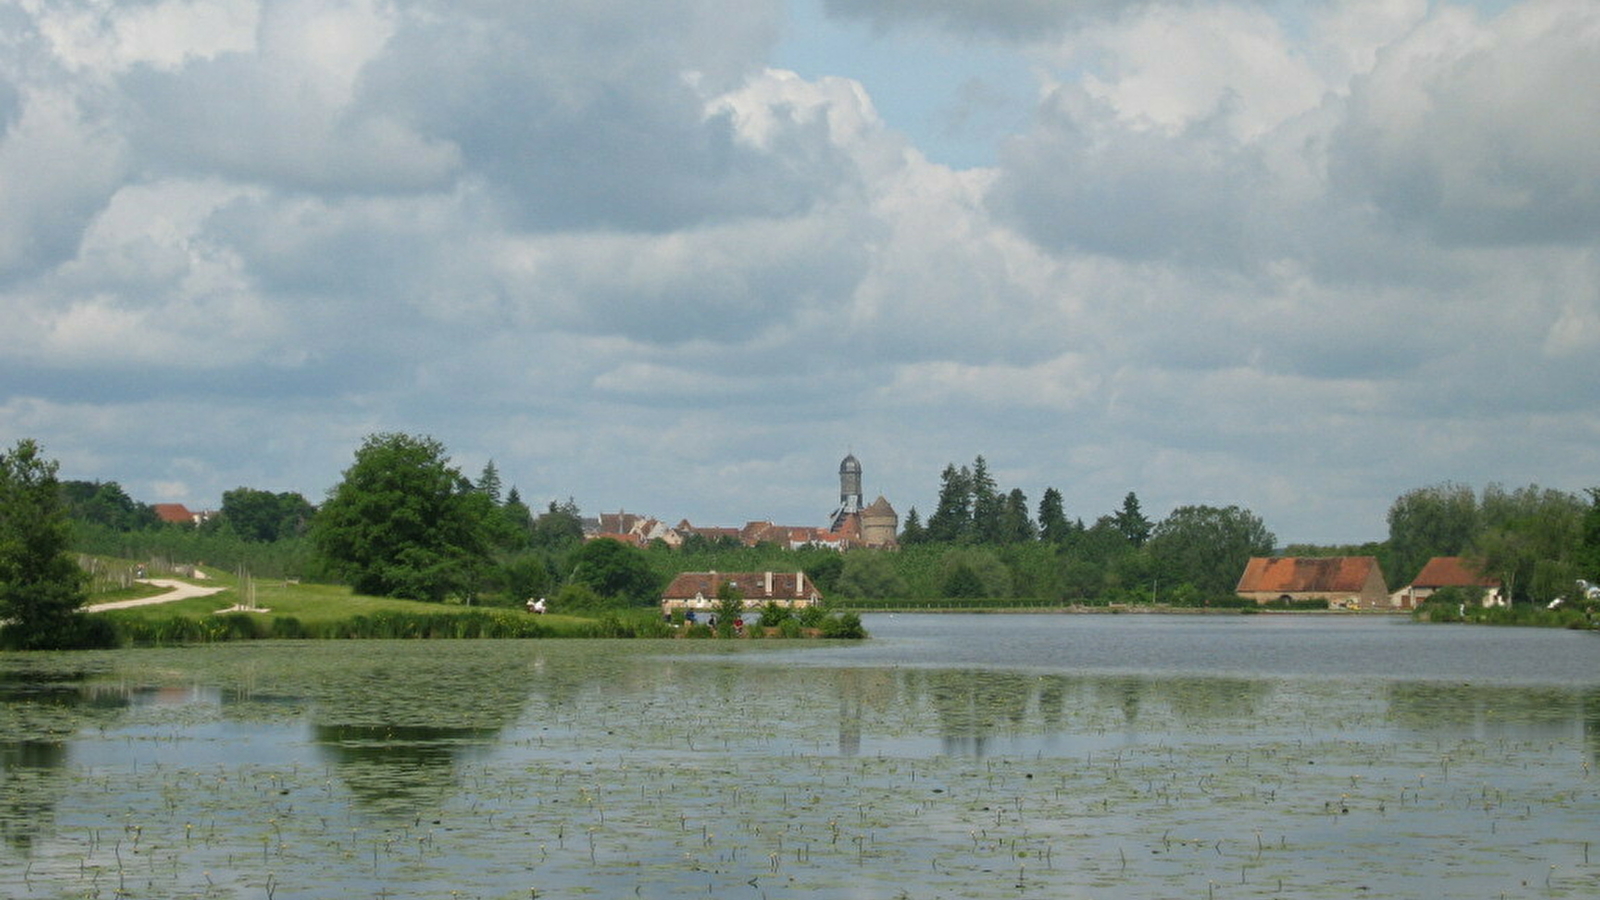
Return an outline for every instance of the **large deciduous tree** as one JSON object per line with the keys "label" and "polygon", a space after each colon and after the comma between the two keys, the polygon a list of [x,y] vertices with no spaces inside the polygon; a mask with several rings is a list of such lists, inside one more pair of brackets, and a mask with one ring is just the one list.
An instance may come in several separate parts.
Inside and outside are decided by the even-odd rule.
{"label": "large deciduous tree", "polygon": [[1200,505],[1179,507],[1154,528],[1147,547],[1163,578],[1192,585],[1206,596],[1219,596],[1232,593],[1250,557],[1271,555],[1277,540],[1257,515],[1236,506],[1222,508]]}
{"label": "large deciduous tree", "polygon": [[315,519],[312,534],[317,550],[335,572],[348,580],[358,593],[439,601],[452,596],[470,596],[490,556],[483,521],[487,499],[450,463],[443,445],[434,438],[395,433],[369,435]]}
{"label": "large deciduous tree", "polygon": [[1544,602],[1570,594],[1584,571],[1582,550],[1586,506],[1578,496],[1533,485],[1508,491],[1496,483],[1485,487],[1475,521],[1476,531],[1465,554],[1476,561],[1481,570],[1500,579],[1508,596]]}
{"label": "large deciduous tree", "polygon": [[1458,556],[1468,549],[1478,531],[1478,505],[1472,488],[1455,483],[1445,483],[1410,491],[1398,498],[1388,510],[1389,542],[1394,571],[1386,573],[1397,584],[1408,584],[1431,558],[1437,556]]}
{"label": "large deciduous tree", "polygon": [[1592,582],[1600,581],[1600,488],[1592,487],[1586,490],[1589,497],[1589,506],[1585,511],[1580,526],[1580,547],[1577,559],[1580,567],[1584,573],[1583,577]]}
{"label": "large deciduous tree", "polygon": [[222,494],[222,519],[241,537],[249,541],[269,542],[291,537],[303,532],[315,511],[311,504],[300,494],[293,492],[276,493],[245,487],[240,487]]}
{"label": "large deciduous tree", "polygon": [[599,538],[585,543],[573,552],[568,562],[568,583],[588,586],[599,596],[613,599],[626,604],[648,605],[657,602],[660,585],[645,553],[638,549],[611,538]]}
{"label": "large deciduous tree", "polygon": [[89,482],[68,480],[59,484],[69,519],[102,526],[118,531],[128,531],[156,526],[160,522],[152,506],[132,500],[117,482]]}
{"label": "large deciduous tree", "polygon": [[56,649],[109,641],[89,639],[98,633],[78,610],[86,599],[84,574],[70,554],[71,531],[57,478],[57,462],[41,458],[39,447],[32,439],[23,439],[10,451],[0,454],[0,620],[4,620],[4,644],[21,649]]}
{"label": "large deciduous tree", "polygon": [[889,555],[879,551],[857,550],[845,555],[837,584],[837,593],[854,599],[875,600],[903,597],[907,594],[907,586]]}

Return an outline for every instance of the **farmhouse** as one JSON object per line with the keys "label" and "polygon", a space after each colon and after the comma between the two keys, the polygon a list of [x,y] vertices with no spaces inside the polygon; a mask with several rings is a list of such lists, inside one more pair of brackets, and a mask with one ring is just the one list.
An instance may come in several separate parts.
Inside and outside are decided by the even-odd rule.
{"label": "farmhouse", "polygon": [[1389,597],[1382,573],[1374,556],[1356,557],[1258,557],[1250,559],[1236,587],[1236,594],[1263,604],[1284,600],[1325,599],[1331,608],[1351,608],[1372,609],[1387,608]]}
{"label": "farmhouse", "polygon": [[156,503],[151,506],[159,521],[165,524],[198,525],[203,524],[211,518],[213,513],[209,511],[192,512],[185,505],[178,503]]}
{"label": "farmhouse", "polygon": [[1414,608],[1438,591],[1448,587],[1463,588],[1475,594],[1481,593],[1483,607],[1504,606],[1506,601],[1500,580],[1485,575],[1470,562],[1460,557],[1433,557],[1410,584],[1393,595],[1392,606],[1405,609]]}
{"label": "farmhouse", "polygon": [[678,574],[662,594],[661,605],[664,612],[686,609],[705,610],[718,605],[718,591],[724,585],[732,585],[740,591],[745,608],[762,606],[771,601],[794,608],[810,607],[823,601],[820,592],[803,571],[789,572],[754,572],[724,573],[712,572],[686,572]]}

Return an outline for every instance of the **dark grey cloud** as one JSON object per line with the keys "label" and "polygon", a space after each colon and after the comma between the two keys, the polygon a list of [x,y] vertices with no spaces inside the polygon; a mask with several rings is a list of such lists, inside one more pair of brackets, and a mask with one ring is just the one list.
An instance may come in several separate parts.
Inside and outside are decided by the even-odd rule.
{"label": "dark grey cloud", "polygon": [[846,18],[865,20],[882,29],[906,25],[933,25],[959,33],[976,33],[1017,41],[1038,41],[1087,21],[1114,17],[1124,11],[1149,6],[1155,0],[1010,0],[1004,3],[985,0],[824,0],[824,5],[830,14]]}
{"label": "dark grey cloud", "polygon": [[733,88],[760,70],[754,64],[774,38],[772,4],[762,3],[712,16],[698,4],[682,1],[620,11],[609,4],[581,7],[507,3],[402,19],[384,54],[369,67],[362,84],[363,100],[394,113],[423,134],[458,148],[465,165],[524,227],[540,229],[599,228],[658,231],[745,216],[779,216],[800,213],[837,175],[843,160],[823,141],[811,141],[809,152],[778,161],[738,140],[727,114],[707,113],[705,98]]}
{"label": "dark grey cloud", "polygon": [[1591,88],[1600,81],[1593,8],[1571,3],[1532,3],[1513,8],[1488,24],[1496,36],[1492,42],[1462,44],[1455,23],[1440,21],[1420,30],[1378,60],[1373,70],[1352,80],[1346,119],[1333,136],[1330,164],[1334,186],[1365,197],[1401,224],[1424,228],[1444,244],[1484,245],[1561,243],[1590,245],[1600,233],[1600,153],[1600,96]]}

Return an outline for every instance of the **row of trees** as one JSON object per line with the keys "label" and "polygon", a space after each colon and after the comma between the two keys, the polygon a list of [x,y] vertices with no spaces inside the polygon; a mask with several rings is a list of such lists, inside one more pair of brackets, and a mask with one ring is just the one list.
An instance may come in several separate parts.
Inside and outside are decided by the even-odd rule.
{"label": "row of trees", "polygon": [[473,603],[512,603],[544,594],[571,608],[615,602],[648,604],[676,570],[803,569],[827,594],[855,598],[1023,598],[1201,603],[1228,598],[1249,556],[1272,555],[1378,555],[1393,588],[1405,584],[1435,555],[1470,556],[1500,576],[1520,600],[1547,599],[1581,577],[1600,575],[1600,494],[1579,496],[1532,487],[1510,491],[1492,485],[1480,495],[1453,483],[1420,489],[1398,498],[1389,513],[1389,540],[1356,547],[1276,547],[1276,538],[1257,515],[1238,506],[1181,506],[1157,522],[1145,515],[1135,492],[1091,524],[1067,515],[1059,490],[1047,487],[1033,516],[1022,490],[999,488],[981,455],[969,466],[945,466],[936,509],[925,523],[910,509],[898,553],[730,546],[693,538],[677,550],[660,545],[643,550],[608,541],[584,542],[578,506],[570,499],[534,514],[512,486],[507,492],[492,460],[471,480],[452,464],[443,445],[432,438],[386,432],[369,436],[319,510],[297,494],[241,488],[224,494],[221,515],[197,528],[151,530],[144,510],[113,483],[69,483],[58,488],[61,502],[80,523],[79,537],[121,527],[116,539],[144,550],[162,542],[190,542],[175,557],[248,567],[270,564],[307,578],[344,581],[365,593]]}
{"label": "row of trees", "polygon": [[[947,465],[942,474],[936,509],[924,525],[915,507],[908,512],[901,543],[906,547],[983,548],[985,552],[951,564],[945,596],[964,596],[984,581],[991,593],[1009,583],[1024,590],[1043,588],[1067,596],[1130,597],[1148,585],[1153,594],[1162,584],[1181,597],[1229,595],[1248,558],[1259,555],[1367,555],[1377,557],[1393,591],[1409,583],[1434,556],[1464,556],[1502,583],[1517,602],[1545,602],[1572,594],[1577,579],[1600,581],[1600,489],[1590,489],[1586,496],[1533,486],[1511,489],[1492,483],[1479,492],[1461,484],[1447,483],[1413,490],[1396,499],[1388,512],[1389,539],[1356,546],[1297,545],[1275,550],[1275,537],[1253,513],[1237,507],[1183,506],[1158,523],[1144,516],[1136,493],[1127,493],[1121,508],[1100,517],[1091,525],[1067,517],[1059,491],[1047,487],[1032,519],[1022,490],[998,487],[983,456],[967,466]],[[1023,565],[1009,565],[1006,579],[992,561],[1031,557],[1020,549],[1033,544],[1053,546],[1054,579],[1026,578]],[[946,551],[942,559],[961,560],[963,555]]]}
{"label": "row of trees", "polygon": [[910,512],[901,553],[794,551],[783,548],[740,548],[690,541],[678,552],[661,545],[648,551],[609,541],[583,542],[576,505],[555,505],[535,519],[514,495],[501,499],[499,477],[491,462],[474,483],[452,466],[438,441],[397,433],[370,436],[311,524],[311,542],[329,574],[364,592],[434,600],[505,601],[547,592],[568,608],[616,599],[648,604],[676,570],[804,569],[826,592],[867,599],[888,597],[1146,599],[1158,591],[1163,599],[1199,602],[1229,595],[1248,557],[1272,552],[1274,538],[1256,515],[1236,507],[1182,507],[1157,524],[1145,518],[1135,494],[1090,526],[1066,518],[1059,492],[1047,490],[1037,524],[1021,491],[1000,492],[980,455],[971,467],[947,466],[938,508],[924,529]]}
{"label": "row of trees", "polygon": [[[1120,508],[1097,518],[1091,526],[1068,516],[1061,493],[1052,486],[1043,492],[1034,517],[1022,489],[1004,490],[998,486],[981,454],[969,465],[948,464],[942,473],[936,508],[924,524],[915,506],[908,511],[900,542],[905,549],[938,548],[942,575],[932,588],[945,597],[1007,596],[1045,596],[1081,599],[1147,599],[1164,591],[1166,599],[1203,600],[1229,596],[1249,556],[1271,554],[1276,539],[1255,514],[1238,507],[1185,506],[1173,511],[1166,519],[1155,523],[1145,515],[1135,492],[1128,492]],[[878,580],[875,589],[899,587],[913,595],[929,590],[927,578],[906,577],[917,567],[905,564],[899,582]],[[849,571],[842,588],[851,592],[864,588]],[[891,563],[871,563],[880,573],[896,567]]]}
{"label": "row of trees", "polygon": [[1533,486],[1511,489],[1492,483],[1479,492],[1458,483],[1448,482],[1411,491],[1398,498],[1388,512],[1389,540],[1379,551],[1393,586],[1407,584],[1433,556],[1460,556],[1476,562],[1483,572],[1498,579],[1514,600],[1547,603],[1558,597],[1572,597],[1577,579],[1600,581],[1600,489],[1590,488],[1585,496]]}
{"label": "row of trees", "polygon": [[[942,473],[936,508],[924,526],[916,507],[910,507],[900,539],[903,545],[951,543],[1005,545],[1039,540],[1054,544],[1068,543],[1086,530],[1082,519],[1068,519],[1061,493],[1053,487],[1046,488],[1039,503],[1036,520],[1030,513],[1027,496],[1020,488],[1003,491],[990,473],[984,456],[978,455],[970,466],[948,464]],[[1134,548],[1142,547],[1151,535],[1155,524],[1143,515],[1136,493],[1128,492],[1120,509],[1101,520]]]}
{"label": "row of trees", "polygon": [[536,519],[513,487],[504,497],[499,472],[491,460],[476,481],[469,480],[449,460],[445,447],[435,439],[395,433],[369,435],[313,520],[310,535],[317,559],[328,573],[364,593],[438,601],[452,599],[473,604],[487,596],[508,602],[546,592],[563,581],[584,586],[596,597],[648,595],[655,583],[643,561],[631,560],[605,543],[585,545],[576,503],[553,503]]}

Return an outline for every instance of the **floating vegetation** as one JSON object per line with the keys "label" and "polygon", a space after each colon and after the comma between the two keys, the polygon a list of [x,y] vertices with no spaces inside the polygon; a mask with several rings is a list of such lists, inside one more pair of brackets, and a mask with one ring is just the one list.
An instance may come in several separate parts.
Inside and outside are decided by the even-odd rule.
{"label": "floating vegetation", "polygon": [[603,897],[893,898],[1172,897],[1590,897],[1600,888],[1600,856],[1589,862],[1600,791],[1592,773],[1600,728],[1600,688],[1287,678],[833,664],[797,667],[783,642],[597,642],[264,642],[179,649],[0,657],[0,894],[19,897],[510,898]]}

